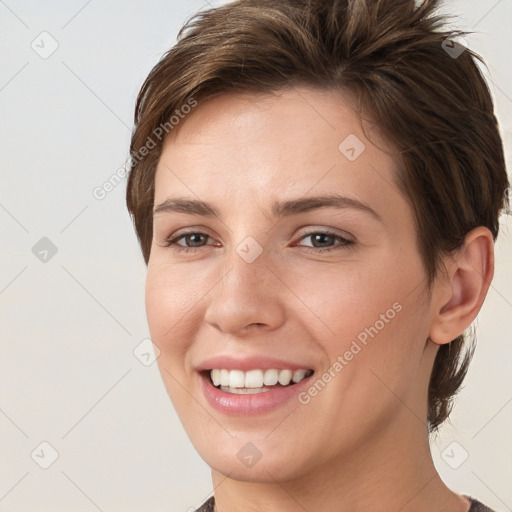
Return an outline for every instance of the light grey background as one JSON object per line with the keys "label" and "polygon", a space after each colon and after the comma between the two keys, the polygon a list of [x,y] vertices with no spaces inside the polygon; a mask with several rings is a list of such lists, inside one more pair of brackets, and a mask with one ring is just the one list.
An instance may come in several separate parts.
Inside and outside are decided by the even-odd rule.
{"label": "light grey background", "polygon": [[[0,511],[185,511],[200,504],[211,491],[210,472],[189,442],[165,392],[156,364],[145,366],[132,352],[149,335],[144,308],[145,267],[124,202],[126,179],[99,201],[92,194],[115,174],[120,175],[128,153],[135,97],[144,79],[163,53],[174,43],[179,28],[190,14],[209,5],[201,1],[154,0],[150,2],[82,0],[59,2],[0,0],[0,266],[0,382]],[[478,318],[479,343],[469,375],[450,422],[431,447],[438,470],[452,489],[476,496],[498,511],[512,510],[512,440],[511,339],[508,322],[512,313],[512,249],[509,218],[504,216],[496,256],[496,274],[486,302]],[[510,64],[512,5],[510,0],[447,1],[445,11],[461,14],[454,27],[478,31],[467,40],[470,47],[481,53],[489,65],[490,81],[505,141],[509,169],[512,146],[512,70]],[[45,236],[58,248],[54,256],[44,241],[35,246]],[[54,449],[59,457],[46,469],[40,467],[51,463]]]}

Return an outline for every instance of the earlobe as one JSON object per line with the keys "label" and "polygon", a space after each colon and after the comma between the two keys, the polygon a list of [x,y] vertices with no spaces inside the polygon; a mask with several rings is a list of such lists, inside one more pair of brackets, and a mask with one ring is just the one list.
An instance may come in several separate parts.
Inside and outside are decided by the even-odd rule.
{"label": "earlobe", "polygon": [[443,344],[448,343],[464,332],[471,324],[478,314],[486,296],[494,274],[494,242],[491,232],[487,228],[480,226],[466,234],[464,246],[446,262],[447,272],[433,287],[439,287],[438,292],[433,294],[434,298],[432,304],[436,311],[431,328],[429,336],[432,341],[437,344]]}

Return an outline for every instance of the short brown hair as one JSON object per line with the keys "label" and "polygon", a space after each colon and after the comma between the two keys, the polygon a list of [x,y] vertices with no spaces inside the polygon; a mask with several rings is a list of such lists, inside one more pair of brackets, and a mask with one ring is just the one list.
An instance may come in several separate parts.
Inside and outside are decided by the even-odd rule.
{"label": "short brown hair", "polygon": [[[130,148],[132,158],[126,197],[146,264],[149,260],[152,240],[155,172],[162,146],[159,127],[167,126],[174,113],[193,99],[200,102],[218,95],[234,92],[271,93],[298,84],[355,96],[360,117],[372,119],[381,134],[396,150],[397,184],[413,209],[418,236],[417,243],[426,272],[429,291],[441,266],[442,256],[457,250],[463,245],[466,233],[478,226],[487,226],[496,241],[499,229],[499,215],[502,208],[508,207],[508,182],[501,139],[490,93],[476,61],[484,61],[470,49],[454,45],[452,38],[468,33],[448,31],[444,26],[446,18],[437,13],[439,0],[425,0],[418,5],[412,0],[237,0],[218,8],[201,11],[190,18],[180,31],[177,43],[154,67],[141,88],[135,110],[135,125]],[[454,397],[465,377],[474,347],[467,347],[467,333],[438,349],[429,384],[428,422],[430,431],[435,430],[450,414]]]}

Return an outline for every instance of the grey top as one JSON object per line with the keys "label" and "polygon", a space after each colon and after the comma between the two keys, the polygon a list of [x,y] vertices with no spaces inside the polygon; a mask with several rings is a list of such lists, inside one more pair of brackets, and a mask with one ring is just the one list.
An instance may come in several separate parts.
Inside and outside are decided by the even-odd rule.
{"label": "grey top", "polygon": [[[494,511],[475,499],[467,495],[465,495],[471,502],[471,506],[468,512],[496,512]],[[214,512],[214,497],[212,496],[199,507],[195,512]]]}

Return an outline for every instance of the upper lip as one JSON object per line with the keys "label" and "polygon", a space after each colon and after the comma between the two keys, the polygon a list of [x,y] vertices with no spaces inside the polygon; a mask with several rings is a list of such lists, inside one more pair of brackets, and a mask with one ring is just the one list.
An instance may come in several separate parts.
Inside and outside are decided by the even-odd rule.
{"label": "upper lip", "polygon": [[260,369],[264,370],[269,369],[288,369],[292,370],[307,369],[312,369],[308,364],[299,364],[279,359],[271,358],[264,356],[254,356],[241,358],[237,358],[230,355],[219,355],[207,359],[201,362],[197,367],[197,371],[202,371],[216,369],[238,370],[247,371],[255,369]]}

